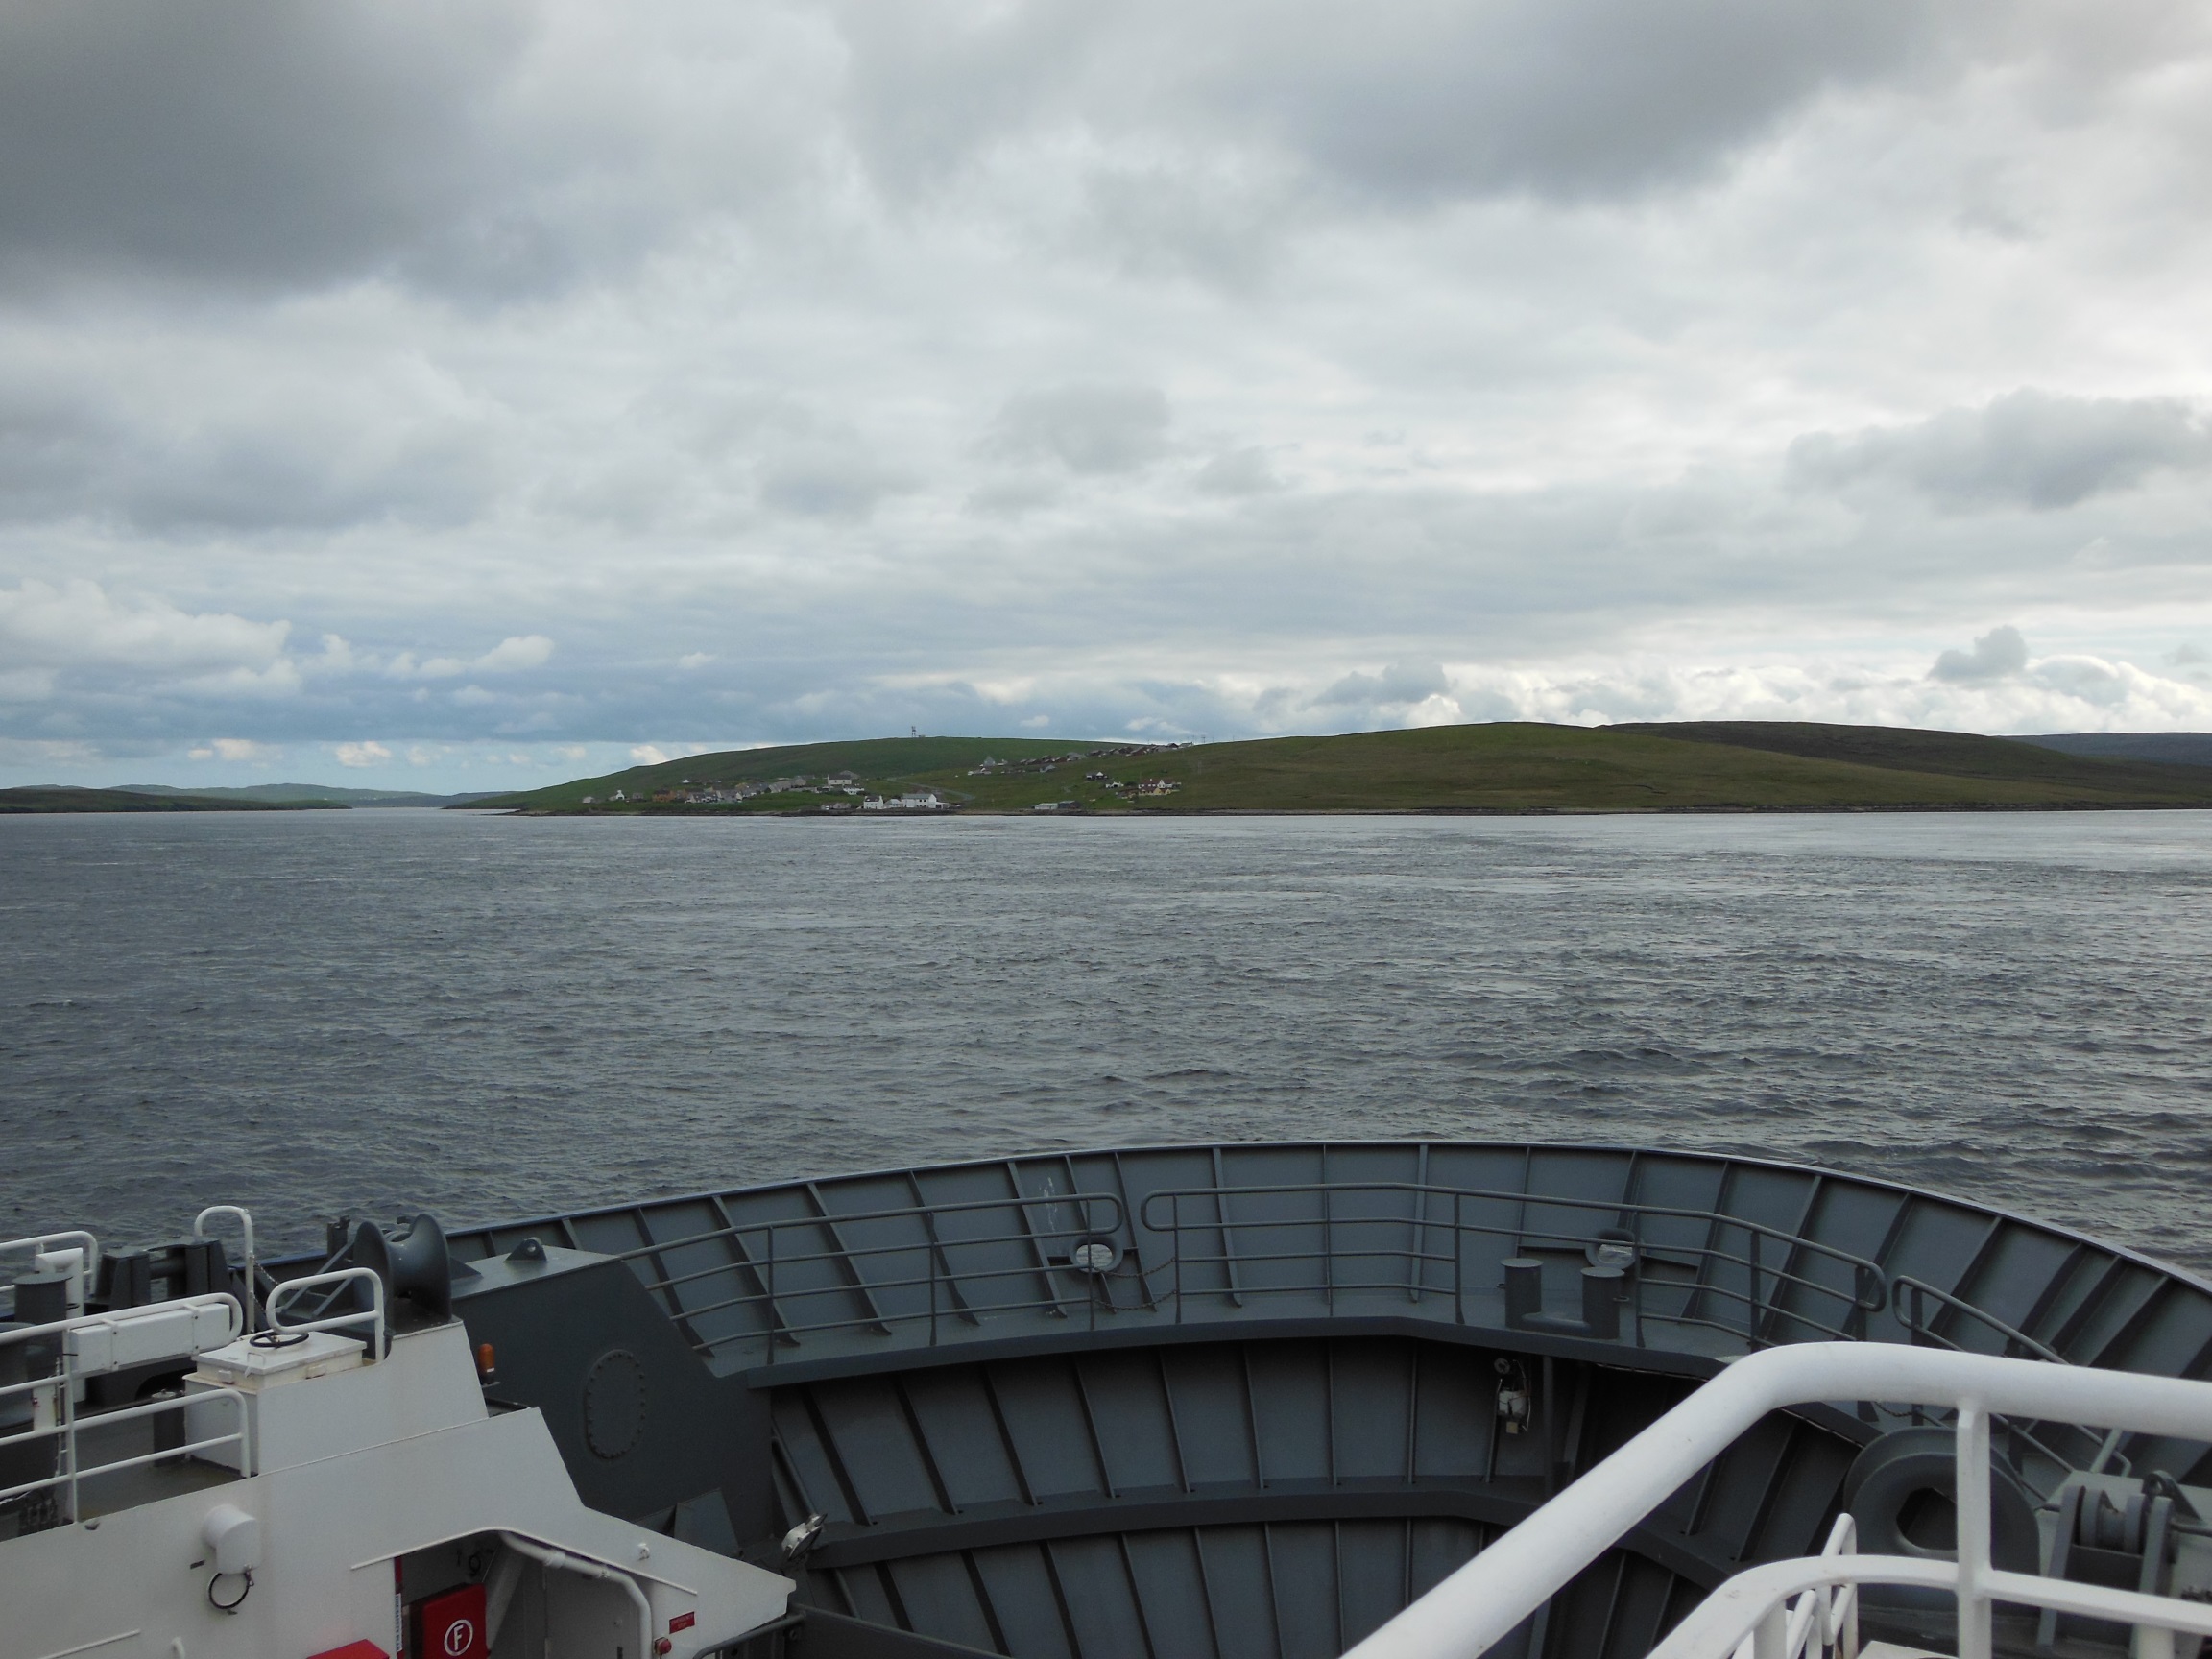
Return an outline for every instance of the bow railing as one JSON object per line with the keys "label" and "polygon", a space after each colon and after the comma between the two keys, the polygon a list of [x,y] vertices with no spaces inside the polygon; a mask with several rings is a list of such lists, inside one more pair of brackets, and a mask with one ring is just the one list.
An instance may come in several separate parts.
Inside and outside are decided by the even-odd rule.
{"label": "bow railing", "polygon": [[[2152,1634],[2148,1648],[2172,1653],[2169,1631],[2212,1637],[2212,1603],[2001,1569],[1992,1560],[1990,1422],[1994,1413],[2212,1444],[2212,1383],[1894,1344],[1809,1343],[1752,1353],[1727,1368],[1351,1650],[1350,1659],[1479,1659],[1769,1412],[1822,1403],[1889,1402],[1953,1412],[1957,1521],[1954,1557],[1832,1554],[1750,1568],[1719,1588],[1654,1649],[1651,1659],[1727,1659],[1748,1644],[1748,1659],[1793,1659],[1792,1630],[1817,1630],[1819,1622],[1795,1618],[1808,1592],[1834,1599],[1849,1586],[1894,1585],[1947,1591],[1956,1599],[1958,1659],[1991,1659],[1994,1607],[2000,1602],[2124,1623]],[[1829,1622],[1837,1637],[1856,1640],[1849,1621]],[[1823,1654],[1838,1647],[1823,1635]]]}

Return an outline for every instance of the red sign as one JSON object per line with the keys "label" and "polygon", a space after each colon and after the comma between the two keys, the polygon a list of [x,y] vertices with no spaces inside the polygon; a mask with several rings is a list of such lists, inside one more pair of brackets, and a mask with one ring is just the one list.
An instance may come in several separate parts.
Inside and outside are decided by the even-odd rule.
{"label": "red sign", "polygon": [[338,1648],[328,1650],[311,1657],[311,1659],[387,1659],[386,1651],[368,1640],[357,1640]]}
{"label": "red sign", "polygon": [[415,1605],[417,1638],[413,1647],[417,1659],[489,1659],[485,1630],[486,1596],[483,1584],[470,1584],[425,1599]]}
{"label": "red sign", "polygon": [[692,1628],[696,1623],[696,1611],[687,1611],[670,1618],[668,1628],[670,1634]]}

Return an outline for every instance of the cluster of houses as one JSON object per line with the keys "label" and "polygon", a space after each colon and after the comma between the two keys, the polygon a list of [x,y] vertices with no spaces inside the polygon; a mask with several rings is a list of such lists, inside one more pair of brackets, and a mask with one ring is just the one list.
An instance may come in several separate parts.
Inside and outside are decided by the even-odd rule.
{"label": "cluster of houses", "polygon": [[[841,797],[825,803],[815,809],[830,812],[943,812],[954,810],[954,805],[932,789],[911,789],[901,795],[870,795],[856,775],[840,771],[816,781],[807,774],[731,784],[694,783],[687,778],[678,786],[633,796],[618,788],[608,799],[608,804],[649,801],[655,804],[694,805],[736,805],[767,795],[801,793]],[[601,804],[597,796],[584,796],[581,804],[588,806]]]}
{"label": "cluster of houses", "polygon": [[1100,748],[1012,760],[987,757],[969,772],[968,776],[1044,774],[1051,772],[1061,765],[1104,757],[1123,757],[1148,756],[1187,745],[1170,744],[1136,744]]}
{"label": "cluster of houses", "polygon": [[[805,792],[836,798],[806,809],[828,812],[951,812],[958,805],[932,789],[916,788],[898,795],[871,795],[854,773],[840,770],[817,781],[805,774],[739,782],[683,781],[678,785],[634,796],[619,788],[607,798],[607,804],[640,803],[689,805],[736,805],[764,796]],[[1149,756],[1190,745],[1147,743],[1097,748],[1015,760],[985,757],[968,776],[1037,775],[1053,772],[1058,766],[1103,758]],[[1131,781],[1117,781],[1101,770],[1087,771],[1085,780],[1099,782],[1123,799],[1164,796],[1181,789],[1181,782],[1164,778],[1148,778]],[[1034,809],[1041,812],[1080,810],[1076,801],[1038,803]],[[600,797],[587,794],[580,803],[587,806],[602,805]]]}

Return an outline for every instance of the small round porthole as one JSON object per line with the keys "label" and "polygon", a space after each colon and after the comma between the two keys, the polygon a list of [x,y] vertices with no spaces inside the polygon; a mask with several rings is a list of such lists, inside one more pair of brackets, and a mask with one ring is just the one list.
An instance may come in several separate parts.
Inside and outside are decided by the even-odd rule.
{"label": "small round porthole", "polygon": [[1079,1240],[1070,1251],[1070,1264],[1078,1270],[1095,1275],[1109,1274],[1118,1266],[1121,1259],[1121,1251],[1114,1241],[1106,1238],[1093,1237]]}

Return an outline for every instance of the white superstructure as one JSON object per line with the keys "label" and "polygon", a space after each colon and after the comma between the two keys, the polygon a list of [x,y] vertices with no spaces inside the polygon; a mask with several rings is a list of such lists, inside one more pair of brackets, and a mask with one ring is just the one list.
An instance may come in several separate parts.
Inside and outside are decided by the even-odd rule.
{"label": "white superstructure", "polygon": [[[0,1330],[0,1500],[12,1507],[13,1536],[0,1536],[0,1659],[637,1659],[708,1654],[785,1615],[791,1580],[584,1507],[540,1411],[489,1407],[465,1328],[456,1320],[392,1334],[375,1275],[356,1268],[370,1310],[251,1333],[237,1299],[220,1292]],[[84,1405],[93,1380],[158,1362],[195,1360],[182,1396],[100,1408]],[[34,1244],[52,1273],[78,1280],[63,1307],[83,1308],[82,1278],[98,1265],[97,1242],[72,1235],[73,1256]]]}

